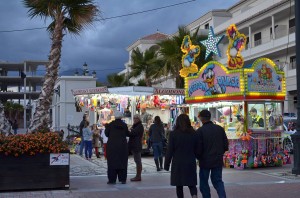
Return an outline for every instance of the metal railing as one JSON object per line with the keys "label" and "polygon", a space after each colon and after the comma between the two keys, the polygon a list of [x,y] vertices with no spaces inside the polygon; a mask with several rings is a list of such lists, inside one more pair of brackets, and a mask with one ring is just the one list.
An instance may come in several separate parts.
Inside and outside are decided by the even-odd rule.
{"label": "metal railing", "polygon": [[258,46],[262,44],[262,40],[260,39],[255,41],[254,42],[254,46]]}

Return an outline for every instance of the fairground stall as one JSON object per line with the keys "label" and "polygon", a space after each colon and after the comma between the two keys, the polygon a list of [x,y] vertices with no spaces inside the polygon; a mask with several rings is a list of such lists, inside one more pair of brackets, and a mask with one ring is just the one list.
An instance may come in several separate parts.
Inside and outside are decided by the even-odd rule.
{"label": "fairground stall", "polygon": [[[198,112],[204,109],[208,109],[211,113],[212,117],[212,121],[224,128],[229,140],[229,150],[224,157],[224,166],[240,169],[248,167],[254,168],[268,166],[281,166],[282,164],[290,162],[288,154],[283,152],[281,143],[283,128],[283,102],[285,98],[286,91],[285,86],[285,76],[283,71],[279,70],[273,61],[267,58],[260,58],[256,60],[248,67],[244,67],[244,63],[240,51],[244,45],[244,36],[239,33],[233,24],[227,30],[230,42],[228,48],[228,63],[227,67],[216,61],[211,61],[202,66],[198,73],[191,75],[181,76],[185,77],[185,102],[191,105],[190,114],[190,118],[194,119]],[[241,44],[235,47],[235,54],[231,53],[232,44],[238,40]],[[190,43],[189,50],[196,48]],[[183,56],[183,68],[186,55]],[[211,48],[206,45],[208,51]],[[210,45],[217,45],[217,42]],[[185,39],[182,43],[184,47]],[[210,33],[209,37],[214,35]]]}
{"label": "fairground stall", "polygon": [[75,96],[76,106],[93,113],[97,114],[96,118],[98,118],[92,122],[101,126],[104,123],[114,120],[113,112],[116,110],[121,111],[124,115],[123,121],[128,125],[129,129],[133,123],[133,118],[134,114],[140,114],[145,129],[144,142],[144,149],[147,148],[146,140],[148,139],[148,130],[155,116],[159,116],[165,125],[166,129],[171,126],[178,115],[186,111],[183,104],[184,94],[184,89],[159,88],[149,87],[130,86],[128,87],[120,87],[110,88],[106,91],[102,91],[98,93],[92,93],[82,90],[73,90],[74,96]]}

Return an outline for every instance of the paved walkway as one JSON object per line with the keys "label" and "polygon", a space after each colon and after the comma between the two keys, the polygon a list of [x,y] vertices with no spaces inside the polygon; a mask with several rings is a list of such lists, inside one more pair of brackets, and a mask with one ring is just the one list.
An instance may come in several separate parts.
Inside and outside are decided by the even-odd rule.
{"label": "paved walkway", "polygon": [[[107,173],[107,163],[105,159],[104,159],[102,155],[101,158],[92,157],[91,161],[86,160],[82,157],[76,154],[71,154],[70,172],[70,176],[87,176],[102,175],[106,175]],[[142,160],[143,166],[143,170],[142,174],[150,174],[157,173],[153,158],[154,157],[143,157]],[[128,174],[135,174],[136,172],[136,167],[132,156],[130,156],[128,162]],[[168,172],[166,171],[160,171],[163,172]]]}

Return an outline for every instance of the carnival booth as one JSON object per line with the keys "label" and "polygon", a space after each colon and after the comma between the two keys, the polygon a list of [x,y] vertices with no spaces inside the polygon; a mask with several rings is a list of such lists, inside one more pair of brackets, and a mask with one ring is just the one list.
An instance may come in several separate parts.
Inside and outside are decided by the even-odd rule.
{"label": "carnival booth", "polygon": [[[211,113],[212,117],[212,121],[224,128],[229,140],[229,150],[224,157],[224,166],[240,169],[249,167],[252,168],[270,166],[281,166],[282,164],[290,162],[288,154],[283,152],[281,143],[281,139],[283,130],[283,102],[285,98],[286,91],[285,78],[284,72],[279,69],[271,59],[261,57],[248,66],[244,66],[243,58],[240,53],[245,44],[245,36],[239,33],[235,26],[231,25],[227,30],[227,35],[230,41],[227,52],[228,56],[228,60],[227,67],[216,61],[211,61],[202,66],[200,70],[195,75],[182,75],[185,79],[185,102],[191,105],[190,113],[191,119],[200,111],[207,108]],[[217,49],[213,51],[213,47],[217,48],[217,43],[220,41],[214,41],[215,38],[211,27],[209,36],[212,40],[211,46],[206,42],[207,51],[219,52]],[[187,55],[182,47],[184,53],[183,62],[183,69],[185,69],[184,61]],[[194,49],[190,45],[189,49]]]}
{"label": "carnival booth", "polygon": [[128,125],[129,129],[133,123],[133,118],[134,114],[140,114],[145,129],[144,142],[144,148],[148,147],[147,146],[146,142],[148,138],[148,130],[155,116],[160,116],[163,123],[167,126],[171,126],[178,114],[182,112],[183,107],[181,106],[184,98],[184,89],[178,89],[160,88],[148,87],[130,86],[128,87],[118,87],[105,89],[99,89],[98,93],[89,89],[77,90],[73,90],[73,95],[75,96],[76,106],[86,110],[86,109],[93,113],[97,114],[96,119],[94,122],[101,126],[115,119],[113,113],[116,109],[117,110],[122,112],[124,116],[123,120]]}

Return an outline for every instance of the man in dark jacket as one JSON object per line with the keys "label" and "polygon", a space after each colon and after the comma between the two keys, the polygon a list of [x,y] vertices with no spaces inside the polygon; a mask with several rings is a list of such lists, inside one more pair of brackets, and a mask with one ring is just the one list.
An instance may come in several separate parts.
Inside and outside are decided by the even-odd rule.
{"label": "man in dark jacket", "polygon": [[200,178],[200,190],[204,198],[211,198],[210,192],[210,188],[208,182],[209,176],[211,173],[211,181],[218,194],[219,198],[226,198],[226,194],[223,181],[222,180],[223,155],[228,149],[228,140],[225,132],[223,128],[219,126],[214,124],[210,121],[211,113],[207,110],[202,110],[199,115],[199,117],[203,125],[203,126],[198,129],[197,132],[199,136],[198,149],[199,160],[200,172],[199,176]]}
{"label": "man in dark jacket", "polygon": [[126,137],[128,136],[128,128],[126,124],[121,120],[122,116],[123,116],[121,112],[117,111],[114,112],[115,120],[110,123],[106,125],[105,134],[108,138],[106,150],[107,154],[107,172],[108,180],[107,184],[115,184],[116,182],[117,177],[122,184],[126,184],[127,175],[128,159],[128,146]]}

